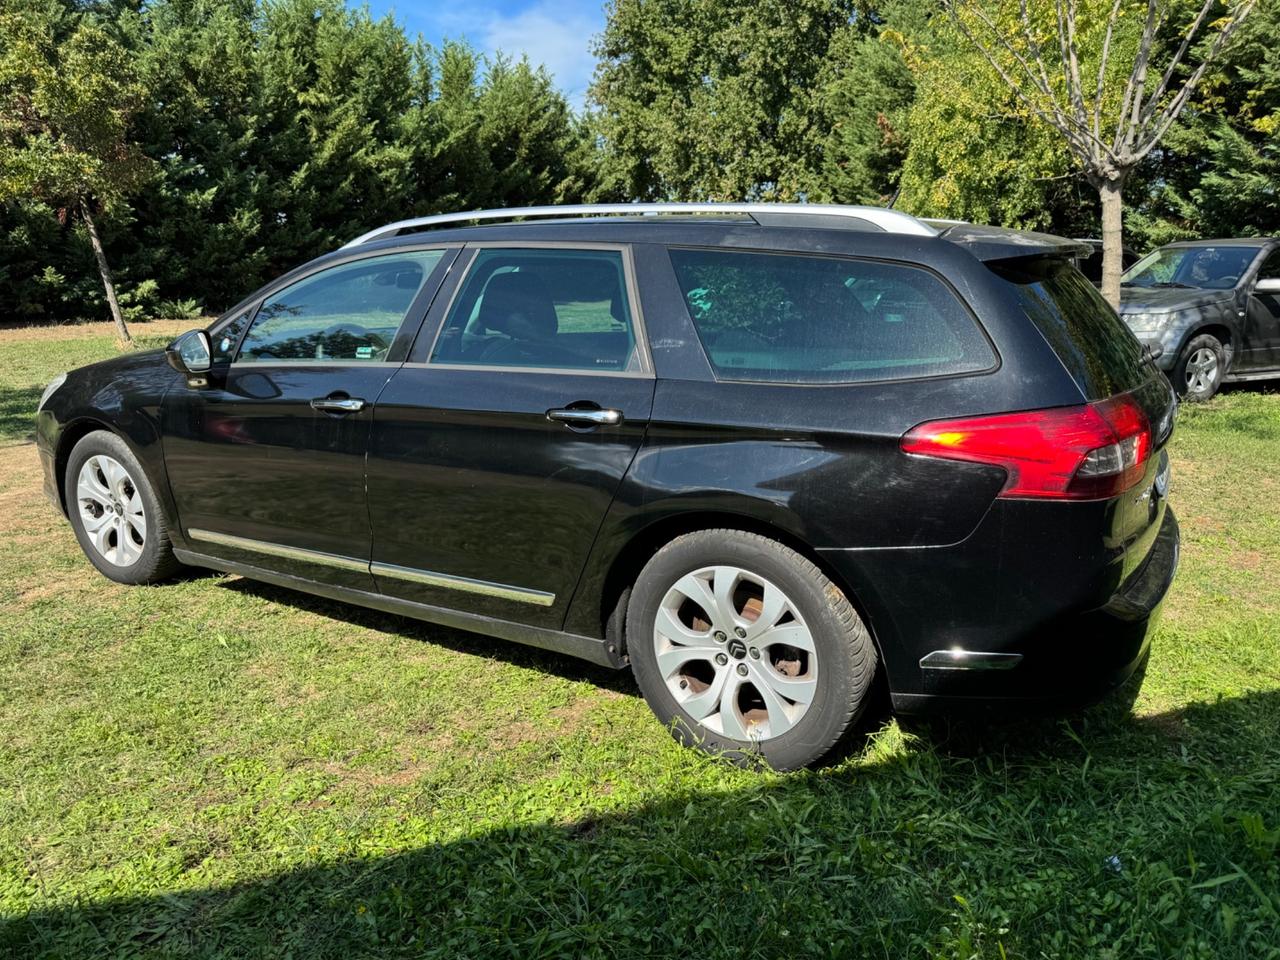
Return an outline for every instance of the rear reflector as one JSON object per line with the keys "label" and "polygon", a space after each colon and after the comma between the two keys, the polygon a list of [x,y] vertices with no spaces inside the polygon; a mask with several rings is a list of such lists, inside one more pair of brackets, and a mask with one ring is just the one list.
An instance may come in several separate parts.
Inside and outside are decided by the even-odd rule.
{"label": "rear reflector", "polygon": [[1152,444],[1151,429],[1145,414],[1131,395],[1122,394],[1107,400],[1084,405],[923,423],[911,429],[901,440],[902,451],[915,455],[980,463],[1003,467],[1009,476],[999,496],[1003,498],[1039,498],[1081,500],[1113,498],[1141,481]]}

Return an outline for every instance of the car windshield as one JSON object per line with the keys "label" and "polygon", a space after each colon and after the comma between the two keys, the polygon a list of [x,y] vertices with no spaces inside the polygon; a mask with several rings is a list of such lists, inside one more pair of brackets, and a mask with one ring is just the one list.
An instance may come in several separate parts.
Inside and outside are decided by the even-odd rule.
{"label": "car windshield", "polygon": [[1219,246],[1171,246],[1158,249],[1139,261],[1123,275],[1122,283],[1128,287],[1231,289],[1236,286],[1258,252],[1258,248],[1250,246],[1223,245]]}

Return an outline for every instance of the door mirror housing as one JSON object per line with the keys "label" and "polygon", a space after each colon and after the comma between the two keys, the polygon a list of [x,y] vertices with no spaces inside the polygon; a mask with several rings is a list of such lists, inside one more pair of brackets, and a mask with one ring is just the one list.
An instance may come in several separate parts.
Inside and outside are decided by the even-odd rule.
{"label": "door mirror housing", "polygon": [[208,376],[212,363],[211,344],[206,330],[192,330],[181,335],[172,342],[166,350],[166,358],[173,368],[187,376],[188,385],[194,387],[207,386]]}
{"label": "door mirror housing", "polygon": [[1254,294],[1280,294],[1280,278],[1264,278],[1257,281],[1254,288]]}

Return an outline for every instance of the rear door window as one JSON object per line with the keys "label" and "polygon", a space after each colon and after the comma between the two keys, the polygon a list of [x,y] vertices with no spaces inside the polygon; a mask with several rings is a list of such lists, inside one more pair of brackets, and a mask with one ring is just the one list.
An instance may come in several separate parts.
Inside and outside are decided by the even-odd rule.
{"label": "rear door window", "polygon": [[843,383],[914,378],[978,372],[995,367],[996,355],[970,312],[938,277],[923,269],[904,265],[844,258],[700,249],[671,249],[670,256],[691,317],[718,379],[786,383]]}
{"label": "rear door window", "polygon": [[987,265],[1011,286],[1024,312],[1049,343],[1088,400],[1100,400],[1139,386],[1149,377],[1144,367],[1142,346],[1096,288],[1068,261],[1058,258],[1035,257],[993,262]]}

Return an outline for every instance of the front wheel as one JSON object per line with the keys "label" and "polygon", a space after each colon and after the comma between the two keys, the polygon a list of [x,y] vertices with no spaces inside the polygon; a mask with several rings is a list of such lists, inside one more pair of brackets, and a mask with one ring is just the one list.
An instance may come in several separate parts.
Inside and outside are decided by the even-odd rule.
{"label": "front wheel", "polygon": [[1201,334],[1192,338],[1185,346],[1179,357],[1173,372],[1174,385],[1178,392],[1190,401],[1206,401],[1216,394],[1226,373],[1226,352],[1222,343],[1211,334]]}
{"label": "front wheel", "polygon": [[71,451],[64,481],[64,492],[69,518],[82,549],[94,566],[110,579],[127,584],[155,583],[173,576],[182,567],[172,552],[166,521],[159,502],[138,460],[121,438],[107,431],[98,431],[85,435]]}
{"label": "front wheel", "polygon": [[842,591],[806,558],[780,543],[758,535],[732,530],[708,530],[681,536],[658,551],[639,576],[627,611],[627,643],[637,683],[652,709],[680,742],[744,763],[756,754],[780,772],[807,766],[829,754],[864,711],[876,666],[876,651],[867,630]]}

